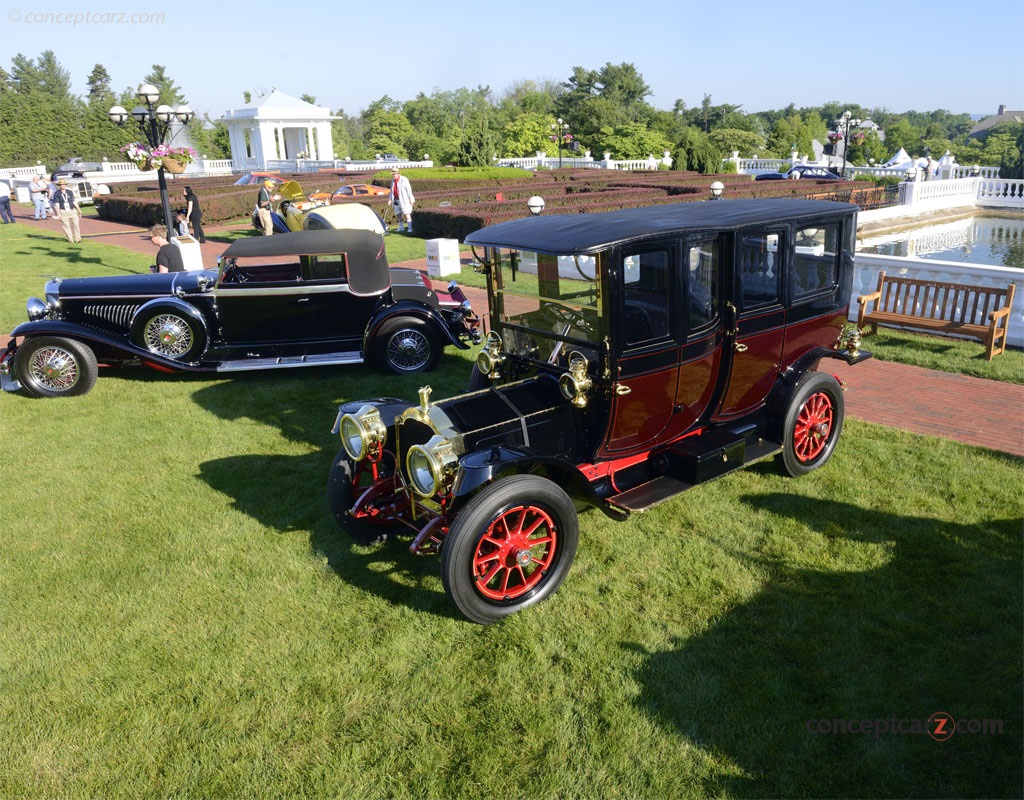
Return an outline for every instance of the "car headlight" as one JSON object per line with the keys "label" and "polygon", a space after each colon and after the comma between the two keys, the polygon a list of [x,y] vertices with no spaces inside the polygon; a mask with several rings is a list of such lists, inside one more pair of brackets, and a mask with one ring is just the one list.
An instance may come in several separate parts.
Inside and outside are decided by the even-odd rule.
{"label": "car headlight", "polygon": [[29,321],[35,321],[46,318],[49,312],[48,306],[42,301],[32,296],[27,302],[26,308]]}
{"label": "car headlight", "polygon": [[499,335],[492,330],[488,335],[484,348],[478,355],[476,363],[477,367],[482,374],[496,380],[500,378],[500,368],[505,359],[503,352],[503,344]]}
{"label": "car headlight", "polygon": [[358,409],[354,414],[346,414],[341,418],[340,433],[344,449],[352,460],[359,461],[365,458],[371,451],[381,447],[385,444],[387,436],[386,428],[383,423],[378,408],[368,404]]}
{"label": "car headlight", "polygon": [[458,460],[450,441],[439,435],[434,435],[426,444],[410,447],[406,460],[406,471],[414,490],[423,497],[431,497],[446,493],[451,488]]}

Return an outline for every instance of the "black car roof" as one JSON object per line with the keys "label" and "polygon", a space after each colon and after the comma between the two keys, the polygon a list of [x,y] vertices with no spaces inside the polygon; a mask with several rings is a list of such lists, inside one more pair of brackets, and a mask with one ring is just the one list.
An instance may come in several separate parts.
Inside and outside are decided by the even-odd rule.
{"label": "black car roof", "polygon": [[504,222],[475,231],[466,237],[466,244],[481,246],[495,246],[537,252],[572,254],[593,253],[624,242],[701,230],[728,230],[783,221],[798,221],[803,218],[847,214],[858,208],[852,204],[813,200],[772,198],[753,200],[724,200],[678,203],[591,214],[542,215]]}
{"label": "black car roof", "polygon": [[356,254],[375,259],[383,248],[383,236],[364,229],[327,229],[323,230],[307,230],[264,236],[249,237],[237,240],[224,251],[223,256],[232,258],[247,257],[302,255],[319,255],[343,253]]}
{"label": "black car roof", "polygon": [[382,235],[365,229],[328,229],[324,230],[308,230],[240,239],[231,244],[221,256],[225,258],[236,258],[326,255],[348,253],[348,280],[352,291],[358,294],[375,294],[385,291],[390,285],[390,273]]}

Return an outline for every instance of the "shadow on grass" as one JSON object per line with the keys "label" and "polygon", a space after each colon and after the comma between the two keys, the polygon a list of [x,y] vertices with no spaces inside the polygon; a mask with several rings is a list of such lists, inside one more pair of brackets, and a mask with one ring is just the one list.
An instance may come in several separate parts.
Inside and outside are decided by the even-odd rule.
{"label": "shadow on grass", "polygon": [[[962,525],[807,498],[771,494],[744,498],[753,509],[794,521],[811,535],[823,537],[838,571],[803,570],[770,555],[759,559],[773,576],[752,600],[729,612],[706,632],[663,652],[649,653],[637,677],[642,689],[637,702],[658,720],[702,746],[724,755],[740,768],[742,777],[726,777],[707,794],[752,797],[1019,797],[1022,783],[1021,743],[1021,637],[1020,520],[997,520],[978,525]],[[928,719],[940,711],[960,720],[961,731],[945,742],[932,739],[937,724]],[[859,549],[887,554],[887,562],[879,568],[876,556],[863,571],[852,571]],[[967,734],[968,720],[992,720],[997,733]]]}
{"label": "shadow on grass", "polygon": [[[347,398],[376,397],[386,393],[412,397],[425,376],[385,376],[366,368],[331,368],[327,367],[272,373],[247,373],[198,387],[192,398],[202,407],[227,421],[249,419],[277,428],[286,440],[312,447],[316,451],[305,455],[249,454],[206,461],[199,466],[200,477],[214,489],[231,499],[233,507],[273,531],[309,531],[311,550],[324,556],[330,568],[346,583],[395,605],[448,617],[456,617],[439,585],[439,560],[416,557],[407,550],[412,536],[371,547],[356,546],[337,524],[328,508],[326,492],[329,470],[340,443],[330,431],[336,417],[338,388],[345,387]],[[462,361],[452,361],[452,368],[430,374],[430,378],[441,385],[464,383],[467,374]]]}
{"label": "shadow on grass", "polygon": [[[200,465],[200,476],[209,486],[231,498],[233,507],[274,531],[309,531],[310,549],[324,557],[331,570],[347,584],[377,597],[393,605],[447,617],[456,617],[436,579],[439,573],[439,559],[420,558],[408,552],[409,536],[375,546],[357,546],[337,525],[327,506],[325,489],[331,458],[326,452],[303,456],[238,456],[208,461]],[[264,476],[275,476],[269,486]]]}

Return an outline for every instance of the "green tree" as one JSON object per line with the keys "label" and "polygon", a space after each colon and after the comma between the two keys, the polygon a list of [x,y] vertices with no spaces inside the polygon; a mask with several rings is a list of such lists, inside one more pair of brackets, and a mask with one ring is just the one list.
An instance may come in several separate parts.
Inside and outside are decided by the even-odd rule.
{"label": "green tree", "polygon": [[722,127],[713,129],[709,135],[709,139],[718,150],[724,153],[739,152],[741,157],[750,157],[756,154],[765,153],[765,137],[751,131]]}
{"label": "green tree", "polygon": [[106,106],[106,110],[114,103],[114,96],[111,86],[111,77],[103,65],[97,63],[87,79],[88,91],[87,99],[90,106]]}
{"label": "green tree", "polygon": [[695,171],[705,174],[714,174],[721,171],[723,152],[712,143],[709,136],[697,127],[686,127],[682,132],[673,151],[673,169]]}
{"label": "green tree", "polygon": [[652,155],[660,159],[663,152],[671,150],[671,142],[662,133],[650,131],[645,125],[634,122],[626,122],[613,128],[608,127],[601,130],[595,142],[599,152],[609,152],[615,159],[636,159]]}
{"label": "green tree", "polygon": [[521,114],[505,124],[503,131],[503,144],[502,155],[509,157],[527,157],[532,156],[539,151],[547,152],[549,148],[549,136],[551,132],[550,126],[552,119],[550,115],[543,113],[528,113]]}

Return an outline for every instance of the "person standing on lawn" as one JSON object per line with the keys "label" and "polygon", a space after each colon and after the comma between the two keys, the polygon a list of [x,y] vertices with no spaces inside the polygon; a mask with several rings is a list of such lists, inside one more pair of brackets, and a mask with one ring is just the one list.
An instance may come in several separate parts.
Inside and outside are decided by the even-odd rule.
{"label": "person standing on lawn", "polygon": [[4,224],[15,223],[10,202],[11,192],[11,186],[6,180],[0,180],[0,218]]}
{"label": "person standing on lawn", "polygon": [[408,178],[400,174],[399,168],[393,168],[392,173],[392,183],[389,198],[389,204],[393,206],[395,214],[399,222],[399,232],[413,233],[411,217],[415,199]]}
{"label": "person standing on lawn", "polygon": [[78,243],[82,241],[80,226],[81,209],[73,191],[68,189],[66,179],[59,179],[56,190],[53,195],[52,202],[61,224],[64,233],[69,242]]}
{"label": "person standing on lawn", "polygon": [[45,220],[47,216],[48,188],[47,183],[41,175],[36,175],[32,180],[29,187],[31,198],[34,204],[34,220]]}

